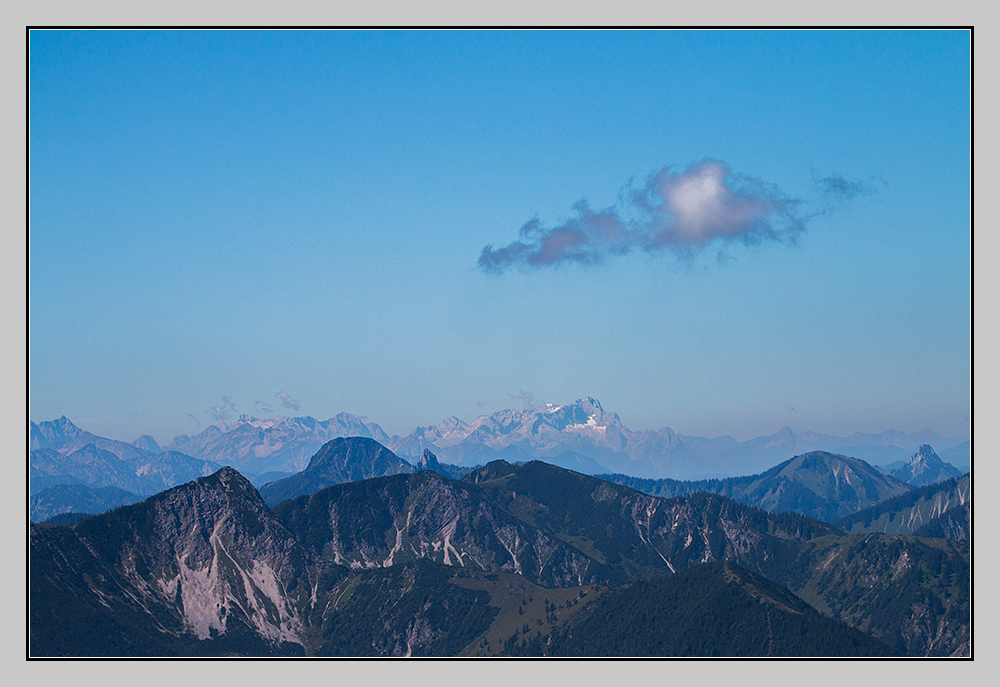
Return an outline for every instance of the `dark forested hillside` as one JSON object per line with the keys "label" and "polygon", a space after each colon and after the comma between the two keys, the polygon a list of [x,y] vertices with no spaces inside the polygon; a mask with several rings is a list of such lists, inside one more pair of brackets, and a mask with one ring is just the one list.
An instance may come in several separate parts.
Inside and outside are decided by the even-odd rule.
{"label": "dark forested hillside", "polygon": [[667,657],[811,657],[884,657],[905,655],[870,636],[824,616],[783,587],[727,560],[693,566],[675,575],[639,582],[608,592],[593,607],[546,639],[528,633],[506,645],[503,655]]}

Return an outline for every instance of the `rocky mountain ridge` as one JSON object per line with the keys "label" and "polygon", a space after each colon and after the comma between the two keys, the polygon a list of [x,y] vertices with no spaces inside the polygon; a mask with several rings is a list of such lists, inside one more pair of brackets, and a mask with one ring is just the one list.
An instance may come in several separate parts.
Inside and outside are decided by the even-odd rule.
{"label": "rocky mountain ridge", "polygon": [[813,451],[790,459],[760,474],[723,479],[692,481],[638,479],[624,475],[599,475],[604,479],[628,486],[653,495],[667,497],[704,492],[719,494],[769,512],[796,512],[829,522],[910,491],[910,486],[859,459],[820,451]]}
{"label": "rocky mountain ridge", "polygon": [[897,479],[914,487],[924,486],[938,482],[959,477],[962,473],[959,469],[941,459],[930,445],[925,445],[920,446],[908,463],[894,470],[890,474]]}
{"label": "rocky mountain ridge", "polygon": [[[646,579],[717,560],[729,560],[785,586],[826,615],[841,619],[912,655],[968,653],[968,546],[961,543],[874,534],[845,535],[830,525],[793,514],[771,515],[710,494],[665,499],[535,461],[518,467],[497,460],[457,481],[429,471],[375,478],[333,486],[268,508],[251,484],[231,468],[69,527],[32,525],[30,539],[32,655],[77,654],[81,642],[97,655],[132,655],[143,650],[174,655],[224,651],[255,655],[325,652],[335,638],[321,628],[356,628],[337,611],[365,571],[414,570],[413,565],[516,575],[554,589]],[[402,651],[420,650],[423,630],[411,626],[393,642]],[[410,573],[392,578],[414,590]],[[440,631],[442,618],[420,615]],[[82,632],[96,624],[103,633]]]}
{"label": "rocky mountain ridge", "polygon": [[[967,474],[958,479],[952,479],[925,486],[843,517],[834,523],[846,532],[852,533],[865,532],[941,537],[958,540],[969,540],[971,533],[970,528],[972,499],[971,474]],[[929,530],[939,525],[942,529],[938,532]],[[953,519],[948,525],[942,521]]]}

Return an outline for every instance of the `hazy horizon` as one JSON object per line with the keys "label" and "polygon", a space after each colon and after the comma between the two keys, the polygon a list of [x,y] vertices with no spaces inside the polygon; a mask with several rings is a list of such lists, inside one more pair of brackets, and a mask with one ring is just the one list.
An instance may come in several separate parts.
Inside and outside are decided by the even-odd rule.
{"label": "hazy horizon", "polygon": [[[214,421],[200,427],[196,430],[166,437],[157,437],[145,432],[132,437],[106,435],[93,431],[77,422],[71,416],[66,418],[79,428],[105,438],[130,443],[145,435],[152,436],[159,445],[167,446],[180,436],[194,436],[202,432],[210,426],[231,427],[239,423],[243,416],[262,421],[309,417],[324,422],[332,419],[341,413],[336,413],[328,417],[316,417],[311,415],[287,412],[277,414],[259,415],[244,413],[222,420]],[[729,436],[741,442],[753,439],[772,436],[779,433],[787,427],[796,433],[813,432],[810,428],[798,428],[786,425],[760,435],[736,436],[728,433],[709,436],[696,435],[665,425],[658,427],[633,427],[623,418],[619,418],[627,429],[638,432],[649,430],[655,431],[668,428],[683,436],[714,439]],[[429,425],[415,426],[404,432],[389,432],[376,418],[356,415],[347,411],[340,411],[353,415],[365,423],[373,423],[378,425],[391,436],[405,437],[418,428],[438,425],[454,415],[444,417],[438,422]],[[941,449],[969,441],[970,436],[944,436],[928,426],[917,430],[901,433],[913,435],[929,431],[950,442]],[[472,418],[457,418],[467,424],[472,424],[481,417],[487,417],[493,413],[485,413]],[[879,432],[859,432],[868,435],[875,435],[891,431],[902,431],[892,427],[888,427]],[[858,432],[837,434],[816,432],[847,438],[852,436]],[[49,418],[41,421],[32,419],[35,424],[55,421],[61,418]],[[545,406],[543,404],[538,406],[508,409],[515,410],[529,410]],[[614,413],[614,409],[604,408],[605,412]]]}
{"label": "hazy horizon", "polygon": [[332,417],[347,411],[400,436],[453,415],[467,422],[498,410],[595,397],[631,430],[669,428],[684,435],[746,439],[791,429],[837,435],[931,431],[963,442],[971,433],[971,56],[969,31],[42,31],[29,33],[28,417],[38,423],[65,416],[86,431],[127,442],[149,433],[161,444],[239,415]]}

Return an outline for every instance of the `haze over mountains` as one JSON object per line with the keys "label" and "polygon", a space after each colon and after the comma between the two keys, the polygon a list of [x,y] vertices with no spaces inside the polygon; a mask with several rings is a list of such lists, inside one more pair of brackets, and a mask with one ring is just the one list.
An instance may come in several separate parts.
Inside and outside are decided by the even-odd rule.
{"label": "haze over mountains", "polygon": [[[739,442],[729,437],[710,439],[680,435],[667,428],[656,431],[633,432],[624,427],[616,413],[605,412],[597,400],[587,397],[565,406],[546,405],[522,411],[506,410],[465,423],[452,416],[435,427],[418,428],[407,437],[389,436],[374,422],[366,423],[346,412],[322,422],[310,417],[259,419],[243,416],[235,422],[213,425],[194,437],[180,435],[164,449],[147,434],[130,443],[98,437],[76,426],[66,418],[29,425],[29,479],[32,517],[40,520],[65,512],[101,512],[210,473],[227,464],[235,467],[257,486],[298,475],[325,444],[334,439],[351,436],[370,438],[394,453],[398,472],[411,470],[432,454],[438,472],[455,477],[498,458],[517,464],[536,459],[586,474],[617,474],[626,478],[681,480],[707,474],[746,476],[824,446],[848,445],[833,454],[880,453],[887,459],[901,454],[907,459],[896,463],[893,475],[923,483],[962,474],[958,469],[942,462],[931,448],[917,461],[905,447],[933,436],[947,446],[951,442],[926,431],[910,436],[892,430],[875,435],[856,434],[850,437],[797,433],[786,428],[775,435]],[[833,513],[814,509],[817,505],[788,501],[787,485],[781,500],[747,500],[770,510],[787,508],[830,519]],[[874,493],[849,503],[831,495],[841,515],[877,502],[886,493]],[[702,485],[709,490],[741,498],[733,489]],[[969,442],[953,445],[950,453],[963,457]]]}
{"label": "haze over mountains", "polygon": [[[616,413],[605,411],[598,400],[586,397],[566,405],[545,405],[523,410],[508,409],[480,417],[469,423],[451,416],[435,426],[418,427],[405,437],[387,435],[376,422],[364,422],[347,412],[323,422],[310,417],[259,419],[244,415],[235,422],[212,425],[193,437],[181,434],[165,447],[194,457],[231,465],[247,474],[302,471],[320,446],[333,438],[351,436],[371,437],[413,465],[429,448],[442,462],[471,468],[498,458],[512,462],[540,459],[588,474],[618,473],[647,478],[694,479],[743,475],[765,470],[793,456],[817,450],[852,456],[877,465],[907,460],[920,445],[929,444],[941,451],[962,445],[960,441],[944,438],[927,429],[912,435],[890,430],[877,434],[857,433],[847,437],[794,431],[786,427],[773,435],[740,442],[728,436],[709,438],[677,434],[671,429],[633,431],[626,428]],[[957,462],[959,468],[968,469],[968,463]]]}

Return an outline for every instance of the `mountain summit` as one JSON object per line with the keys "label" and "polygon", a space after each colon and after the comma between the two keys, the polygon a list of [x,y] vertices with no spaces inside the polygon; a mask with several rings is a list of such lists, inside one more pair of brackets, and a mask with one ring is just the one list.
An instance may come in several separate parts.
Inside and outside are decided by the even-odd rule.
{"label": "mountain summit", "polygon": [[364,437],[341,437],[327,443],[314,455],[306,469],[292,476],[263,486],[260,490],[261,495],[270,506],[301,495],[312,494],[333,485],[364,480],[372,477],[399,474],[413,473],[413,467],[373,439]]}
{"label": "mountain summit", "polygon": [[940,459],[931,446],[921,445],[908,464],[893,471],[892,476],[915,487],[922,486],[961,476],[961,471]]}

